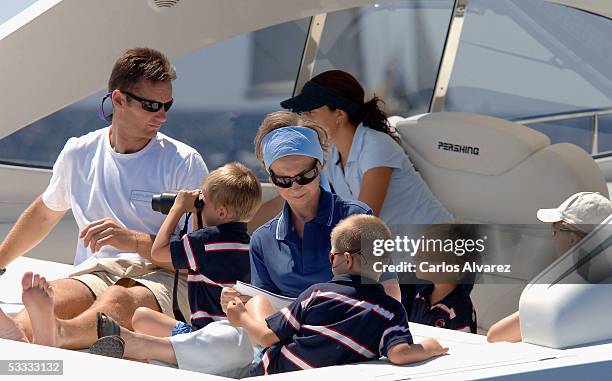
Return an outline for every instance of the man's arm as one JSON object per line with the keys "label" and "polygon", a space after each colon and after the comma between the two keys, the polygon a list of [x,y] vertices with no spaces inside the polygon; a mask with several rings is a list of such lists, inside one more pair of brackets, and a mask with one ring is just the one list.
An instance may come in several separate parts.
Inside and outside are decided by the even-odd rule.
{"label": "man's arm", "polygon": [[189,212],[197,212],[194,205],[196,198],[200,195],[200,190],[179,191],[169,214],[164,221],[157,236],[146,233],[129,230],[110,218],[103,219],[92,222],[81,231],[80,236],[85,246],[89,246],[92,252],[96,252],[104,246],[109,245],[121,250],[134,252],[147,259],[158,266],[171,271],[174,271],[170,250],[170,238],[184,213]]}
{"label": "man's arm", "polygon": [[170,270],[174,270],[171,265],[157,261],[152,258],[151,251],[155,236],[147,233],[130,230],[121,225],[111,218],[105,218],[93,222],[86,226],[80,233],[79,238],[83,239],[83,243],[86,248],[88,245],[93,254],[103,247],[109,245],[117,249],[136,253],[160,267]]}
{"label": "man's arm", "polygon": [[391,363],[398,365],[402,365],[425,360],[435,356],[441,355],[447,352],[448,348],[442,347],[438,341],[432,338],[428,338],[419,344],[400,343],[392,346],[388,351],[387,356]]}
{"label": "man's arm", "polygon": [[0,245],[0,268],[4,268],[15,259],[23,255],[40,243],[63,217],[66,211],[55,211],[47,207],[42,200],[42,196],[39,196],[21,215],[13,227]]}

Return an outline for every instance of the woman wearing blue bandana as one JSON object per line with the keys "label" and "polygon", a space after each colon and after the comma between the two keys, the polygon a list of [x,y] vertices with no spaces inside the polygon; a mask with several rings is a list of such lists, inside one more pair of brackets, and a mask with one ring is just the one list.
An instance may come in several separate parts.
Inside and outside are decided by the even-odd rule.
{"label": "woman wearing blue bandana", "polygon": [[332,145],[329,154],[329,163],[324,170],[334,191],[343,198],[362,201],[372,208],[373,212],[389,225],[398,224],[430,224],[449,220],[453,217],[436,198],[416,171],[399,143],[399,139],[391,130],[385,113],[379,107],[380,99],[376,96],[368,102],[364,102],[364,90],[358,81],[349,73],[339,70],[332,70],[321,73],[306,83],[300,94],[281,103],[282,107],[300,113],[316,122],[325,129]]}
{"label": "woman wearing blue bandana", "polygon": [[[252,235],[250,248],[251,260],[251,284],[280,295],[295,297],[313,284],[328,281],[333,277],[328,257],[331,230],[342,219],[353,214],[372,214],[371,209],[362,202],[345,200],[325,189],[327,181],[320,175],[324,162],[324,149],[327,137],[324,130],[312,122],[302,121],[298,115],[290,112],[277,112],[269,115],[262,123],[255,140],[256,155],[263,163],[284,204],[281,213],[258,228]],[[222,296],[222,306],[233,300],[237,293],[231,289],[224,289]],[[397,280],[387,275],[388,283],[393,283],[397,288]]]}
{"label": "woman wearing blue bandana", "polygon": [[[358,200],[365,203],[388,225],[432,224],[451,220],[452,216],[433,194],[413,165],[399,143],[399,137],[392,132],[385,113],[379,107],[380,99],[376,96],[364,103],[364,90],[360,83],[349,73],[339,70],[330,70],[317,75],[305,84],[300,94],[281,103],[282,107],[300,113],[321,125],[326,131],[332,144],[329,154],[329,162],[324,171],[335,194],[347,200]],[[414,288],[409,285],[402,285],[402,297],[408,307],[414,295]]]}

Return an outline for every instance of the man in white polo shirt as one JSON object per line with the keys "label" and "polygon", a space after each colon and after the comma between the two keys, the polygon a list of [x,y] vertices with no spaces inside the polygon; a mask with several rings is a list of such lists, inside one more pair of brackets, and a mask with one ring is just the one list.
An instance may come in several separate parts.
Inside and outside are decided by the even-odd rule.
{"label": "man in white polo shirt", "polygon": [[[161,52],[145,48],[128,49],[116,62],[110,76],[106,98],[110,97],[113,107],[112,123],[109,127],[94,131],[83,136],[69,139],[54,165],[51,181],[44,193],[33,202],[21,216],[0,246],[0,269],[4,268],[13,260],[23,255],[39,243],[71,208],[80,231],[76,250],[74,271],[69,278],[51,282],[52,293],[39,287],[40,277],[27,273],[23,280],[25,309],[12,320],[0,311],[0,337],[25,340],[39,344],[75,348],[86,348],[96,340],[96,314],[101,311],[131,328],[131,318],[136,307],[145,306],[173,316],[172,300],[173,274],[152,262],[150,251],[153,240],[164,219],[163,215],[151,209],[151,196],[165,191],[199,188],[209,170],[196,150],[158,132],[173,102],[172,82],[176,77],[175,69]],[[186,296],[186,283],[182,281],[179,288],[179,302],[184,315],[190,313]],[[32,332],[30,319],[45,320],[45,332]]]}

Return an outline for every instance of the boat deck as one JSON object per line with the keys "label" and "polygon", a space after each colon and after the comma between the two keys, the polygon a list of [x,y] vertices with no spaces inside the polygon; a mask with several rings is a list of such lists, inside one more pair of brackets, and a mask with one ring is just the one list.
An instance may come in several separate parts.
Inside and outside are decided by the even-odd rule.
{"label": "boat deck", "polygon": [[[387,381],[414,379],[512,379],[545,380],[553,377],[558,380],[577,379],[588,373],[590,378],[597,379],[607,378],[612,371],[612,342],[564,350],[557,350],[524,343],[504,343],[488,344],[484,336],[410,323],[410,329],[417,343],[427,337],[435,337],[444,345],[450,348],[447,355],[409,366],[394,366],[383,360],[351,365],[337,366],[269,376],[264,378],[300,380],[323,379],[346,379]],[[222,380],[226,378],[184,371],[167,367],[102,357],[80,352],[14,342],[0,339],[0,357],[5,360],[55,360],[62,359],[64,378],[82,380],[84,376],[93,379],[107,379],[113,375],[145,377],[150,376],[157,378],[178,376],[185,380]],[[20,278],[25,271],[33,271],[42,273],[50,280],[65,277],[72,267],[68,265],[28,258],[20,258],[9,266],[6,274],[0,277],[0,308],[7,313],[14,313],[22,309]]]}

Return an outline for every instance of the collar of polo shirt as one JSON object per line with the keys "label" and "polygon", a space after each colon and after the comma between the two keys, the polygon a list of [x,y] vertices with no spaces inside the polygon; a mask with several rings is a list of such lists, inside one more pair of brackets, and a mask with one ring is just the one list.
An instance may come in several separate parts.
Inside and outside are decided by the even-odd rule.
{"label": "collar of polo shirt", "polygon": [[[347,160],[347,165],[352,162],[360,160],[359,159],[358,155],[362,152],[365,139],[365,135],[368,127],[364,127],[361,123],[357,128],[350,147],[349,156]],[[336,165],[341,165],[341,159],[338,150],[334,149],[332,152],[333,156],[329,159]]]}
{"label": "collar of polo shirt", "polygon": [[345,283],[350,282],[366,286],[372,286],[380,289],[384,294],[384,287],[377,281],[368,277],[356,274],[343,274],[341,275],[336,275],[332,278],[332,282],[341,282]]}
{"label": "collar of polo shirt", "polygon": [[[333,220],[334,210],[333,195],[329,192],[321,188],[321,197],[319,201],[319,204],[315,218],[307,223],[316,223],[321,225],[330,226]],[[277,224],[276,235],[276,240],[284,240],[289,232],[291,231],[292,225],[289,206],[287,202],[285,202],[282,212]]]}

